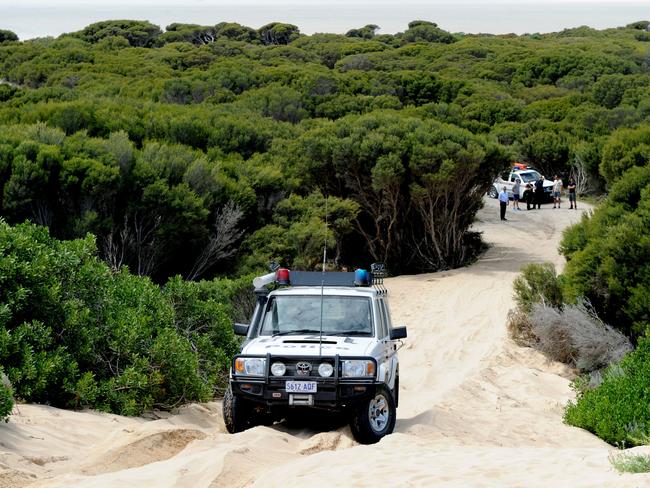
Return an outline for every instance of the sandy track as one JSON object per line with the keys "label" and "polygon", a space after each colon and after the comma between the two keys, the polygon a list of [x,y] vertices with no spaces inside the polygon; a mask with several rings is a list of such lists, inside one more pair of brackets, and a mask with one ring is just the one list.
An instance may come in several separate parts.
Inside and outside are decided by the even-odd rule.
{"label": "sandy track", "polygon": [[159,420],[134,419],[90,412],[68,412],[42,406],[21,405],[9,424],[0,426],[0,486],[161,486],[223,487],[312,486],[373,486],[379,483],[397,486],[640,486],[650,485],[650,475],[619,475],[607,461],[612,448],[590,434],[562,424],[563,407],[572,396],[569,386],[570,371],[530,350],[518,347],[506,338],[505,321],[507,312],[512,306],[512,279],[525,263],[550,261],[561,267],[563,259],[556,253],[562,229],[579,219],[579,212],[546,208],[539,211],[508,212],[509,222],[499,222],[496,201],[488,200],[476,225],[492,248],[475,264],[463,269],[387,280],[394,322],[408,325],[410,335],[400,356],[402,388],[396,433],[374,446],[359,446],[352,440],[348,427],[326,432],[282,426],[256,428],[234,436],[224,433],[219,404],[191,405]]}

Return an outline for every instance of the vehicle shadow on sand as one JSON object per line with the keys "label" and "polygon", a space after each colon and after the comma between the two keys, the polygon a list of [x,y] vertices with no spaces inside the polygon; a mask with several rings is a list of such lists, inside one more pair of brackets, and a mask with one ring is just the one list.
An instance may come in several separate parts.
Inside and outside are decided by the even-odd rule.
{"label": "vehicle shadow on sand", "polygon": [[346,427],[349,423],[349,416],[339,413],[312,411],[302,411],[300,412],[292,412],[290,416],[278,422],[274,423],[272,427],[277,430],[297,437],[308,438],[314,435],[322,433],[338,431]]}

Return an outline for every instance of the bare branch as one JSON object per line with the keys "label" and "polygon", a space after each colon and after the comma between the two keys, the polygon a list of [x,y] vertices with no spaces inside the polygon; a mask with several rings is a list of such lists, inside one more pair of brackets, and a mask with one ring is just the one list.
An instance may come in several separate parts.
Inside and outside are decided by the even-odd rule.
{"label": "bare branch", "polygon": [[230,257],[235,253],[237,249],[234,245],[244,233],[237,227],[243,216],[243,211],[237,205],[232,202],[228,202],[221,210],[216,213],[213,227],[215,232],[211,237],[201,253],[197,258],[192,268],[186,278],[193,281],[203,274],[216,263]]}

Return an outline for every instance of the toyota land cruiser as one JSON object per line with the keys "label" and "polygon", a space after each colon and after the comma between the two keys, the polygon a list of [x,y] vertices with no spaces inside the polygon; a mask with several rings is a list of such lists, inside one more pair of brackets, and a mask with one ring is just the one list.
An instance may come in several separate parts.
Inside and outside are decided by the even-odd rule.
{"label": "toyota land cruiser", "polygon": [[384,266],[373,265],[372,272],[361,270],[353,272],[292,272],[282,269],[254,280],[257,304],[250,324],[235,324],[235,332],[246,337],[240,353],[232,361],[229,384],[223,402],[224,421],[230,434],[261,424],[289,417],[300,409],[317,409],[348,414],[353,436],[361,443],[375,443],[394,429],[399,398],[399,366],[397,352],[406,333],[406,327],[393,327],[390,316],[386,289],[383,285]]}

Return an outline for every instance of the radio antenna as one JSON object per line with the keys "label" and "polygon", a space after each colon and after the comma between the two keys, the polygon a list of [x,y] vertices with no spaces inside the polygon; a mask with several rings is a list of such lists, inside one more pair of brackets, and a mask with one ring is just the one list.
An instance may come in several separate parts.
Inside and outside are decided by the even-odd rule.
{"label": "radio antenna", "polygon": [[319,356],[322,356],[322,348],[323,326],[323,317],[324,295],[325,268],[326,264],[327,254],[327,243],[328,221],[328,198],[325,194],[325,235],[324,240],[323,259],[322,266],[321,289],[320,318],[319,343]]}

